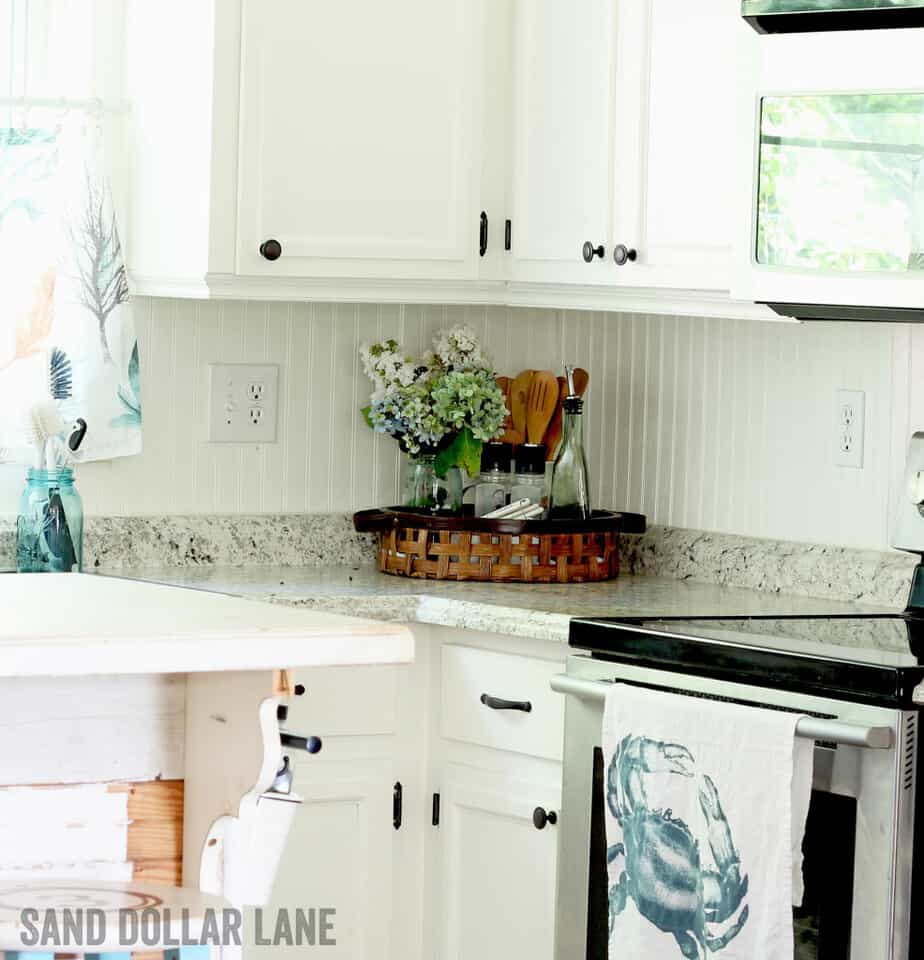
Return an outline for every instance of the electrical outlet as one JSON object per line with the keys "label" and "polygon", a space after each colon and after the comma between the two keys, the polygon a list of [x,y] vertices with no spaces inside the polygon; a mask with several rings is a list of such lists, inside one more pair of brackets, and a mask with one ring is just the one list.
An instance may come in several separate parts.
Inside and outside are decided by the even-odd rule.
{"label": "electrical outlet", "polygon": [[209,421],[208,438],[210,442],[270,443],[276,441],[277,401],[279,367],[273,364],[232,364],[214,363],[209,365]]}
{"label": "electrical outlet", "polygon": [[863,465],[865,422],[865,395],[863,391],[840,389],[836,394],[834,434],[835,440],[835,465],[860,469]]}

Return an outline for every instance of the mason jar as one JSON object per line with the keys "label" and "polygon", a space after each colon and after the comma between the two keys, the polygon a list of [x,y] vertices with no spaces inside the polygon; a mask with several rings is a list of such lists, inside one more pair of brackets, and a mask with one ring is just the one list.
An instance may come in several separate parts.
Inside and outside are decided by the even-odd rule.
{"label": "mason jar", "polygon": [[17,522],[17,571],[23,573],[60,572],[80,571],[82,564],[83,510],[82,500],[74,485],[72,468],[42,469],[30,468],[20,501]]}
{"label": "mason jar", "polygon": [[420,454],[408,460],[404,486],[403,505],[411,508],[428,510],[434,513],[459,513],[462,507],[463,486],[461,470],[457,467],[450,467],[445,478],[440,478],[436,473],[436,454]]}

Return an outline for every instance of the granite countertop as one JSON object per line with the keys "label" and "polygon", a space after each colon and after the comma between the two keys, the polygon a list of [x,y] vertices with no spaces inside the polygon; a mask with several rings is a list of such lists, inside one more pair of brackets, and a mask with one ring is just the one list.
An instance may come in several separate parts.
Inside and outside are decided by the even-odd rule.
{"label": "granite countertop", "polygon": [[379,620],[414,622],[486,631],[539,640],[567,642],[570,619],[581,616],[793,615],[895,612],[895,608],[808,598],[707,583],[648,576],[622,576],[606,583],[570,585],[498,584],[417,580],[381,574],[372,566],[297,567],[287,566],[207,566],[122,568],[118,576],[176,585]]}

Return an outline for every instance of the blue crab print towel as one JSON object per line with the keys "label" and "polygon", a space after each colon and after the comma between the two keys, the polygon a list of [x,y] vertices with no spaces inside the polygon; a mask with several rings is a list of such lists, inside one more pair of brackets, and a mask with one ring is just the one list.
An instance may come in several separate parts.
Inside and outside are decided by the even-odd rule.
{"label": "blue crab print towel", "polygon": [[811,790],[813,743],[794,737],[798,715],[615,684],[606,701],[603,729],[611,960],[707,960],[791,960],[794,954],[792,905],[801,902],[801,847]]}

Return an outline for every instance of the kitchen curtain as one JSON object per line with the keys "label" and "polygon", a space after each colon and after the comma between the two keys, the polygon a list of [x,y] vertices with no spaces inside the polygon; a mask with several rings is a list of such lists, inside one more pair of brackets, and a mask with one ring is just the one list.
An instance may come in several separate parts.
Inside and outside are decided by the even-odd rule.
{"label": "kitchen curtain", "polygon": [[107,459],[141,452],[141,399],[138,349],[129,300],[126,275],[112,197],[105,171],[99,120],[81,111],[43,123],[34,118],[51,110],[34,110],[22,125],[0,123],[0,462],[32,463],[33,449],[29,430],[30,410],[53,399],[67,428],[79,417],[87,422],[86,438],[77,456],[81,460]]}

